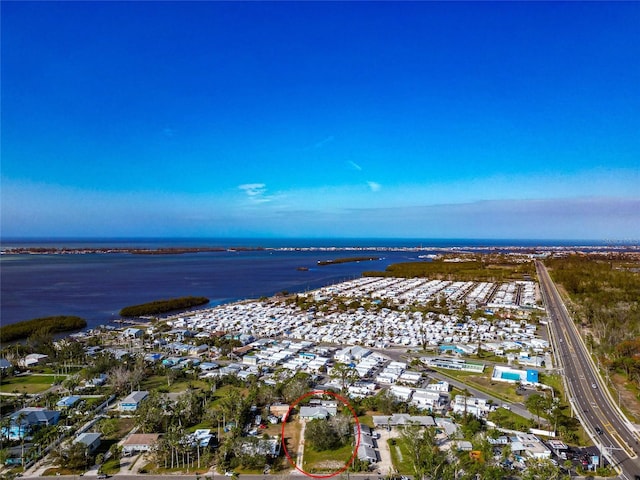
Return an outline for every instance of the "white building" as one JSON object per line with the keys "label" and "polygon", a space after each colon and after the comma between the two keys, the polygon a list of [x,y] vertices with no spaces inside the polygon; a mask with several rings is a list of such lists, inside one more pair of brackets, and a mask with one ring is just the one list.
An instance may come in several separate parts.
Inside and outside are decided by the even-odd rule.
{"label": "white building", "polygon": [[463,395],[456,395],[452,408],[455,413],[464,414],[466,413],[481,418],[486,416],[493,408],[487,399],[473,397],[471,396],[467,397]]}
{"label": "white building", "polygon": [[450,401],[448,393],[440,392],[427,389],[416,389],[412,395],[410,403],[420,409],[430,409],[435,412],[443,412],[448,408]]}

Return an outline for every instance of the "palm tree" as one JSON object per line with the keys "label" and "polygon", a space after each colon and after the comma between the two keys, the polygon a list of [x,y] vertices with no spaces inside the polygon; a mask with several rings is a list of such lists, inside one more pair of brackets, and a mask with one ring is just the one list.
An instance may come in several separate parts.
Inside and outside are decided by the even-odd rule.
{"label": "palm tree", "polygon": [[67,389],[70,395],[73,395],[74,391],[78,387],[80,383],[80,378],[76,375],[71,375],[65,380],[64,385]]}
{"label": "palm tree", "polygon": [[223,419],[223,411],[218,408],[212,408],[207,411],[207,421],[211,422],[212,425],[217,423],[217,428],[218,440],[220,437],[220,423]]}
{"label": "palm tree", "polygon": [[27,418],[27,414],[21,411],[17,415],[15,418],[15,422],[18,427],[18,433],[20,438],[21,444],[21,465],[24,466],[24,446],[26,434],[26,429],[27,425],[25,425],[25,419]]}
{"label": "palm tree", "polygon": [[11,423],[11,417],[7,416],[0,419],[0,450],[4,449],[3,448],[3,444],[5,439],[9,439]]}
{"label": "palm tree", "polygon": [[345,391],[349,385],[350,385],[358,379],[358,376],[355,370],[348,365],[344,363],[336,363],[331,372],[330,377],[333,379],[338,379],[341,381],[341,385],[342,391]]}

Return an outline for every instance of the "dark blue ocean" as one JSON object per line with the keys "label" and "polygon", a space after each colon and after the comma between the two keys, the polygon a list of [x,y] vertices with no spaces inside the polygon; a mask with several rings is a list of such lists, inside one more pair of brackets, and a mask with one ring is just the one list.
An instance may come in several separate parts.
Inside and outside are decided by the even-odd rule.
{"label": "dark blue ocean", "polygon": [[[164,239],[70,240],[18,240],[2,241],[2,250],[12,247],[103,248],[221,247],[264,247],[266,250],[208,252],[159,255],[137,255],[126,253],[99,253],[56,255],[5,254],[0,256],[0,321],[4,325],[23,320],[54,315],[76,315],[86,319],[90,328],[119,318],[117,313],[122,307],[156,300],[191,295],[209,297],[212,306],[238,300],[272,295],[280,291],[300,292],[358,277],[366,270],[383,271],[389,264],[405,261],[417,261],[419,255],[436,252],[438,248],[457,247],[471,248],[486,246],[538,246],[561,245],[561,242],[490,240],[400,240],[344,239],[340,240],[316,239]],[[376,261],[354,262],[318,267],[317,261],[370,254],[359,250],[342,250],[348,247],[411,247],[414,251],[379,251],[374,254],[382,258]],[[296,248],[315,247],[338,247],[338,251],[281,250],[288,247]],[[306,267],[309,271],[300,271],[298,267]]]}

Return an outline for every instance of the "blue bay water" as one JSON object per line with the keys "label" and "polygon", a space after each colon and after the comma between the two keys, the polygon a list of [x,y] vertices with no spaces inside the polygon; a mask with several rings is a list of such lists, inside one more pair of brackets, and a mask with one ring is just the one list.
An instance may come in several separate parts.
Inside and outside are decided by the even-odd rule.
{"label": "blue bay water", "polygon": [[[367,254],[361,251],[307,251],[255,250],[190,253],[162,255],[136,255],[125,253],[61,255],[0,255],[0,320],[3,325],[33,318],[55,315],[76,315],[86,319],[90,328],[117,319],[119,310],[126,306],[157,300],[189,295],[211,298],[211,306],[238,300],[272,295],[280,291],[301,292],[357,277],[367,270],[383,270],[392,263],[418,260],[418,256],[430,251],[396,251],[374,252],[381,260],[318,266],[317,261]],[[198,247],[324,247],[423,247],[430,246],[438,248],[453,246],[467,247],[493,245],[498,246],[517,245],[515,241],[399,240],[344,239],[340,240],[302,239],[298,240],[214,239],[162,239],[80,240],[66,239],[46,242],[21,240],[3,241],[3,249],[13,246],[87,248],[118,247],[123,248]],[[306,267],[309,271],[300,271],[297,267]],[[540,241],[528,245],[544,245]]]}
{"label": "blue bay water", "polygon": [[[352,252],[227,251],[166,255],[133,255],[124,253],[68,255],[5,255],[1,256],[1,319],[3,325],[22,320],[53,315],[75,315],[85,318],[91,327],[119,318],[116,313],[125,306],[161,299],[192,295],[209,297],[213,305],[244,299],[272,295],[280,291],[301,292],[360,276],[364,270],[383,270],[391,263],[417,259],[417,253],[391,252],[380,253],[382,260],[321,266],[316,265],[318,261],[359,254]],[[297,267],[307,267],[309,271],[300,271]]]}

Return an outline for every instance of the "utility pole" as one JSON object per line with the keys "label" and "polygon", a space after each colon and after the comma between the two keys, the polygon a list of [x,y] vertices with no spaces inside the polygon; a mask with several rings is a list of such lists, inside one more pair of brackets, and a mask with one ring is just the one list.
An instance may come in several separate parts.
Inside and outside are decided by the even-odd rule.
{"label": "utility pole", "polygon": [[[612,455],[611,452],[617,450],[623,451],[622,450],[624,449],[617,447],[613,447],[615,446],[611,445],[608,447],[603,446],[602,450],[606,452],[610,455],[612,460],[615,460]],[[600,455],[599,464],[599,465],[602,469],[603,466],[603,458],[602,460],[603,455]],[[613,463],[612,461],[612,465],[613,467]]]}

